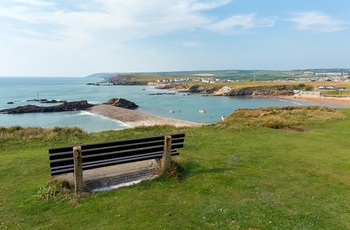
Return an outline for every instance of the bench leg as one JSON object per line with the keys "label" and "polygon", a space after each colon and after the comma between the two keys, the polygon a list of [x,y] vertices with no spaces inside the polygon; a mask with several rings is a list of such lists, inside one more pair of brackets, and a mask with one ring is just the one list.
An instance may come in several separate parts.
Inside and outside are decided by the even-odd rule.
{"label": "bench leg", "polygon": [[73,147],[74,165],[74,179],[75,193],[76,195],[84,190],[83,176],[82,163],[82,155],[81,146],[76,146],[74,147]]}
{"label": "bench leg", "polygon": [[170,169],[171,163],[171,153],[172,137],[170,136],[165,136],[164,139],[164,146],[163,155],[161,161],[161,175],[165,175],[167,171],[171,170]]}

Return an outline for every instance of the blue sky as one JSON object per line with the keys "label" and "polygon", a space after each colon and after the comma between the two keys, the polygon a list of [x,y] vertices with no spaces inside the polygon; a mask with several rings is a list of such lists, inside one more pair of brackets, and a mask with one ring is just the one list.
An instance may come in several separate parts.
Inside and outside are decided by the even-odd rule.
{"label": "blue sky", "polygon": [[99,72],[143,72],[166,71],[243,69],[284,70],[314,68],[349,68],[350,20],[350,0],[165,0],[0,0],[0,76],[84,76]]}

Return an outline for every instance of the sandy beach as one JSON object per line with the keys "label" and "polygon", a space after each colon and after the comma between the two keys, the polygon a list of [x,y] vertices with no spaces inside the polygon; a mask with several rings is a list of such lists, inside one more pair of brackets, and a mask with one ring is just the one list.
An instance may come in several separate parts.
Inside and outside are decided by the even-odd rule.
{"label": "sandy beach", "polygon": [[326,97],[318,95],[313,95],[303,94],[300,96],[282,96],[277,98],[279,98],[298,101],[308,101],[313,102],[330,104],[339,105],[343,106],[350,107],[350,97]]}
{"label": "sandy beach", "polygon": [[97,105],[87,110],[88,111],[94,114],[101,115],[110,118],[118,120],[122,122],[131,127],[145,126],[164,125],[168,125],[178,127],[197,127],[205,125],[204,123],[199,123],[187,121],[176,119],[168,118],[136,111],[117,107],[109,105]]}

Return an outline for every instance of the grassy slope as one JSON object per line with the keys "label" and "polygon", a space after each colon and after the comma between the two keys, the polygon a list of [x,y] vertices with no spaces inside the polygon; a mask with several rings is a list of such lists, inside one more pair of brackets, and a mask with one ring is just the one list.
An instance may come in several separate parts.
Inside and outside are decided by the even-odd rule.
{"label": "grassy slope", "polygon": [[[45,229],[97,229],[218,229],[254,228],[261,229],[350,229],[350,223],[350,168],[349,141],[350,109],[344,109],[347,119],[315,123],[307,132],[297,132],[264,128],[246,129],[218,129],[214,125],[200,128],[184,128],[178,129],[167,127],[141,128],[87,135],[83,134],[68,135],[57,130],[57,135],[45,135],[37,139],[1,138],[0,161],[0,192],[0,228]],[[95,142],[179,132],[186,132],[186,145],[180,156],[175,158],[183,175],[181,182],[171,178],[162,178],[135,186],[96,194],[74,202],[63,200],[42,201],[36,198],[37,191],[48,182],[49,170],[47,148],[71,144]]]}

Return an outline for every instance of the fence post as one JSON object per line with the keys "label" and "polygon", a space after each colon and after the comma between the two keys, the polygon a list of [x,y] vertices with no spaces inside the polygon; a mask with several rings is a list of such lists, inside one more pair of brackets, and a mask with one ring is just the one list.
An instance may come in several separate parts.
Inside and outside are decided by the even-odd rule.
{"label": "fence post", "polygon": [[78,193],[83,191],[84,187],[83,179],[82,160],[82,155],[81,146],[76,146],[74,147],[73,148],[74,166],[74,178],[75,194],[77,195]]}
{"label": "fence post", "polygon": [[164,146],[163,155],[161,161],[161,175],[165,175],[167,171],[171,170],[170,169],[171,161],[171,153],[172,137],[170,136],[165,136],[164,139]]}

